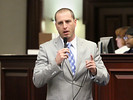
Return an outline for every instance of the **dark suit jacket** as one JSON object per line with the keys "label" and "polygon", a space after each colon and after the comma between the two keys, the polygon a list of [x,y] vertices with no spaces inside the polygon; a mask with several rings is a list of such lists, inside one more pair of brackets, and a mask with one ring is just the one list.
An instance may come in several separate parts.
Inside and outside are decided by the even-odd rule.
{"label": "dark suit jacket", "polygon": [[[45,85],[43,84],[47,84],[47,100],[73,100],[73,98],[75,98],[74,100],[93,100],[92,95],[92,83],[95,82],[99,84],[106,85],[109,81],[109,75],[103,63],[98,51],[97,46],[94,42],[88,41],[84,39],[78,38],[77,39],[77,55],[76,72],[74,76],[72,74],[68,59],[67,59],[63,61],[61,66],[58,66],[55,61],[55,58],[58,51],[59,50],[63,48],[63,45],[61,39],[58,37],[48,42],[43,44],[40,46],[40,50],[37,58],[36,63],[34,70],[33,78],[33,82],[36,87],[41,87]],[[91,60],[90,55],[92,55],[95,61],[97,69],[97,75],[96,75],[93,77],[90,73],[85,66],[86,66],[85,60]]]}
{"label": "dark suit jacket", "polygon": [[133,48],[130,48],[129,50],[124,53],[133,53]]}

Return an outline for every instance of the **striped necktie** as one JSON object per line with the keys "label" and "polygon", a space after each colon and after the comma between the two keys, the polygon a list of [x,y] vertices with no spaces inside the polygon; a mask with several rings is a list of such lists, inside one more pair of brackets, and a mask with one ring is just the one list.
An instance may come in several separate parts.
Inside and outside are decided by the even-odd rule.
{"label": "striped necktie", "polygon": [[69,61],[72,71],[73,75],[75,74],[75,69],[76,69],[74,56],[71,50],[72,44],[70,43],[68,43],[68,46],[67,46],[70,52],[68,56],[70,57],[68,57]]}

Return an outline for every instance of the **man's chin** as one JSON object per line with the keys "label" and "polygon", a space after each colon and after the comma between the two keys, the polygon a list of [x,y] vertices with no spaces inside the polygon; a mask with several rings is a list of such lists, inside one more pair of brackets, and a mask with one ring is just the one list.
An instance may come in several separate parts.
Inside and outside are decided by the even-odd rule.
{"label": "man's chin", "polygon": [[69,34],[64,34],[63,38],[64,37],[70,38],[68,37],[70,37]]}

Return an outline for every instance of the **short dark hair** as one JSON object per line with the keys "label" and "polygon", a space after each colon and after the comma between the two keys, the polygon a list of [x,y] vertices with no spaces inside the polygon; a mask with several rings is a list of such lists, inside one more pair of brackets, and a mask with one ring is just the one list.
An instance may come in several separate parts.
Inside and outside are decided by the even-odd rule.
{"label": "short dark hair", "polygon": [[71,14],[73,19],[75,19],[75,16],[72,10],[68,8],[62,8],[58,10],[55,14],[55,22],[56,20],[56,16],[58,12],[69,11],[70,11]]}
{"label": "short dark hair", "polygon": [[133,35],[133,27],[131,27],[126,31],[126,35]]}

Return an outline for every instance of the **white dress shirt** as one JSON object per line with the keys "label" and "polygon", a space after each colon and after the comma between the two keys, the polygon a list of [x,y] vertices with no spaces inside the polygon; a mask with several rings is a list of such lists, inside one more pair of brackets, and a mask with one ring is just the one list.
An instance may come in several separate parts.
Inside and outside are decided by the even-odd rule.
{"label": "white dress shirt", "polygon": [[123,54],[124,52],[129,50],[131,48],[126,47],[128,46],[124,46],[120,48],[116,50],[115,49],[115,54]]}
{"label": "white dress shirt", "polygon": [[[76,35],[75,37],[71,42],[67,42],[67,43],[71,43],[72,45],[71,50],[74,56],[75,62],[76,65],[77,56],[77,52],[76,39]],[[61,40],[64,46],[64,44],[63,39],[60,37]]]}

